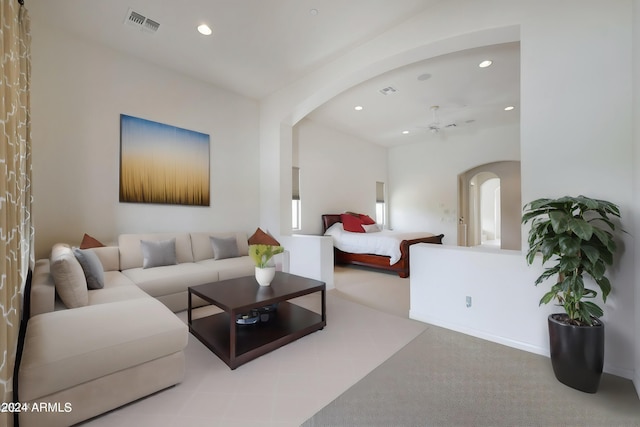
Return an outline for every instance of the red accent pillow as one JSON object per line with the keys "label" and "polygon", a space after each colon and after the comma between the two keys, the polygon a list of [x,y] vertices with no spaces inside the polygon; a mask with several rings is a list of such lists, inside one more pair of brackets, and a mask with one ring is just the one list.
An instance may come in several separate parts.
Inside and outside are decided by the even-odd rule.
{"label": "red accent pillow", "polygon": [[247,240],[250,245],[257,244],[261,244],[275,246],[280,246],[279,242],[269,234],[265,232],[260,228],[257,228],[254,234]]}
{"label": "red accent pillow", "polygon": [[100,247],[104,247],[105,245],[93,237],[85,233],[83,237],[82,241],[80,245],[80,249],[86,249]]}
{"label": "red accent pillow", "polygon": [[363,223],[361,218],[348,214],[341,214],[341,221],[343,224],[344,231],[363,233],[365,232],[361,225]]}
{"label": "red accent pillow", "polygon": [[371,225],[377,223],[369,216],[364,214],[360,214],[359,216],[361,220],[364,225]]}

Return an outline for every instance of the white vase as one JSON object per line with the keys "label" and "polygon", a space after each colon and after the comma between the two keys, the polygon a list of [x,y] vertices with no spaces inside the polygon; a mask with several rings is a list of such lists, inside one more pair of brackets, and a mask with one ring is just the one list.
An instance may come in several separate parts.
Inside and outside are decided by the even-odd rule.
{"label": "white vase", "polygon": [[269,286],[275,275],[275,271],[276,271],[275,267],[264,267],[266,268],[255,267],[255,277],[260,286]]}

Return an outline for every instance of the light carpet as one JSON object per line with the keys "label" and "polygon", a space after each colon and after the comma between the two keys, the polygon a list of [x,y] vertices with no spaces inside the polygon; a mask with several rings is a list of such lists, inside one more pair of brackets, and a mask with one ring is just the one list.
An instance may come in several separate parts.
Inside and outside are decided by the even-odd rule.
{"label": "light carpet", "polygon": [[548,358],[493,343],[430,325],[427,330],[355,385],[303,424],[304,427],[443,426],[640,426],[640,403],[631,381],[604,374],[598,394],[588,394],[567,387],[555,379]]}
{"label": "light carpet", "polygon": [[[176,386],[135,402],[85,423],[89,427],[107,426],[130,427],[159,426],[248,426],[287,427],[298,426],[379,365],[425,330],[426,324],[381,312],[339,297],[335,291],[328,291],[327,296],[327,327],[232,370],[190,334],[186,352],[187,368],[185,380]],[[319,311],[319,295],[311,295],[294,300],[297,304]],[[186,322],[186,312],[177,313]]]}

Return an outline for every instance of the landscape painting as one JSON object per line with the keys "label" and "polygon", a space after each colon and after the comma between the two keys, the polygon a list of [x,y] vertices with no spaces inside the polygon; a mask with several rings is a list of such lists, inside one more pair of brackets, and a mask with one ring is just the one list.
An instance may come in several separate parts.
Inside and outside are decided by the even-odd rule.
{"label": "landscape painting", "polygon": [[139,118],[121,114],[120,196],[120,202],[189,205],[210,206],[210,173],[209,169],[210,149],[209,135]]}

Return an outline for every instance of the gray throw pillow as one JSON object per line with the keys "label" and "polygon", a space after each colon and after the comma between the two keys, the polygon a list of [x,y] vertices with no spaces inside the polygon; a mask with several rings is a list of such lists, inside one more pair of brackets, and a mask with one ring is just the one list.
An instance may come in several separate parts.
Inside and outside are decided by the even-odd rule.
{"label": "gray throw pillow", "polygon": [[160,241],[149,241],[141,240],[141,247],[143,255],[143,268],[149,268],[177,264],[176,249],[175,245],[176,241],[174,237],[172,239]]}
{"label": "gray throw pillow", "polygon": [[88,289],[102,289],[104,286],[104,269],[97,255],[92,251],[75,248],[73,251],[74,255],[83,269],[86,280]]}
{"label": "gray throw pillow", "polygon": [[211,236],[210,238],[213,249],[214,255],[214,260],[222,259],[238,257],[239,254],[236,237],[220,238]]}

